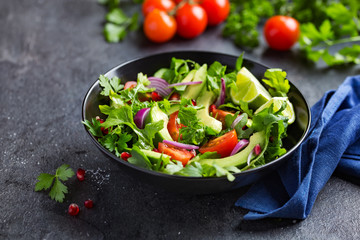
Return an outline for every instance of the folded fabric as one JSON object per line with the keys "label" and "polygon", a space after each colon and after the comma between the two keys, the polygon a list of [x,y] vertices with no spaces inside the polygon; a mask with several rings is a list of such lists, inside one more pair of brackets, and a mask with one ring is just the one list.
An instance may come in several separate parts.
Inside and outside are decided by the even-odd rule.
{"label": "folded fabric", "polygon": [[252,185],[248,192],[238,199],[235,205],[250,210],[243,219],[252,220],[269,217],[299,219],[305,219],[310,212],[318,194],[334,172],[338,166],[337,173],[344,176],[349,176],[353,179],[360,179],[360,76],[347,77],[343,84],[335,91],[329,91],[311,108],[312,120],[310,130],[307,137],[294,154],[292,158],[278,169],[259,182]]}

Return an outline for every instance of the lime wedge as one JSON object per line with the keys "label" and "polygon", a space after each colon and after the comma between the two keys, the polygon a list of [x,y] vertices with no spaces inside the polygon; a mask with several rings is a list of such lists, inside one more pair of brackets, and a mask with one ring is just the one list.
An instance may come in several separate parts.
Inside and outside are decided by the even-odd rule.
{"label": "lime wedge", "polygon": [[240,104],[240,100],[248,103],[250,109],[256,109],[271,99],[271,95],[269,93],[261,83],[257,80],[255,76],[244,67],[237,73],[236,88],[231,88],[230,93],[232,100],[235,104]]}
{"label": "lime wedge", "polygon": [[292,104],[288,99],[287,97],[274,97],[261,106],[255,111],[255,115],[265,109],[268,108],[273,104],[275,112],[279,110],[284,102],[286,102],[286,107],[281,113],[281,114],[289,119],[288,122],[289,125],[295,121],[295,114],[294,109]]}

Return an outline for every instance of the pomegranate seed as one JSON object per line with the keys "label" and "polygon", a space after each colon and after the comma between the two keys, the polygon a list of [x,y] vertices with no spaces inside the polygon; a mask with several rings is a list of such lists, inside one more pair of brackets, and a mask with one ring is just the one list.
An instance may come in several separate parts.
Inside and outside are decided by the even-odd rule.
{"label": "pomegranate seed", "polygon": [[180,100],[180,96],[179,93],[174,92],[169,98],[169,100]]}
{"label": "pomegranate seed", "polygon": [[74,216],[78,215],[79,211],[79,206],[77,204],[73,203],[69,205],[68,212],[71,216]]}
{"label": "pomegranate seed", "polygon": [[[104,135],[108,134],[108,129],[106,129],[103,127],[101,127],[101,130]],[[100,123],[100,124],[104,123],[104,120],[102,119],[98,116],[96,118]]]}
{"label": "pomegranate seed", "polygon": [[216,107],[213,103],[209,108],[210,113],[211,112],[214,112],[216,109]]}
{"label": "pomegranate seed", "polygon": [[93,201],[89,199],[84,202],[84,206],[89,209],[92,208],[93,208]]}
{"label": "pomegranate seed", "polygon": [[159,101],[163,100],[162,99],[162,97],[156,92],[152,92],[151,95],[152,100],[156,102]]}
{"label": "pomegranate seed", "polygon": [[79,181],[83,181],[85,177],[85,170],[80,168],[77,170],[77,171],[76,175]]}
{"label": "pomegranate seed", "polygon": [[261,151],[261,148],[259,144],[256,144],[254,148],[254,151],[255,155],[259,155]]}
{"label": "pomegranate seed", "polygon": [[133,156],[131,154],[127,152],[123,152],[123,154],[122,152],[120,157],[125,161],[127,161],[129,157]]}
{"label": "pomegranate seed", "polygon": [[193,106],[196,106],[197,105],[196,100],[192,99],[191,98],[191,102]]}

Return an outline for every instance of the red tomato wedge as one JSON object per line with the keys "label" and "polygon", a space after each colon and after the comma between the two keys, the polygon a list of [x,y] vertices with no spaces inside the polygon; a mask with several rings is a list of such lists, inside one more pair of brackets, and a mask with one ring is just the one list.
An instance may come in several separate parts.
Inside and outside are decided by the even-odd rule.
{"label": "red tomato wedge", "polygon": [[210,113],[212,113],[212,116],[218,120],[222,122],[223,127],[225,127],[225,119],[226,115],[230,114],[233,115],[235,114],[227,111],[226,111],[218,109],[217,109],[215,105],[211,105],[209,109]]}
{"label": "red tomato wedge", "polygon": [[170,156],[172,158],[170,159],[176,160],[182,162],[183,166],[185,166],[188,162],[194,155],[189,151],[169,145],[165,144],[166,143],[159,142],[158,147],[159,152],[163,153]]}
{"label": "red tomato wedge", "polygon": [[238,142],[237,135],[235,130],[233,130],[217,138],[211,140],[202,146],[199,150],[200,153],[211,152],[216,152],[221,155],[222,158],[229,156],[230,156],[231,152]]}
{"label": "red tomato wedge", "polygon": [[[169,120],[167,127],[170,134],[170,135],[174,141],[178,141],[180,133],[179,134],[180,128],[184,127],[184,125],[183,124],[179,124],[177,118],[178,120],[178,110],[170,115]],[[181,136],[180,137],[181,139]]]}

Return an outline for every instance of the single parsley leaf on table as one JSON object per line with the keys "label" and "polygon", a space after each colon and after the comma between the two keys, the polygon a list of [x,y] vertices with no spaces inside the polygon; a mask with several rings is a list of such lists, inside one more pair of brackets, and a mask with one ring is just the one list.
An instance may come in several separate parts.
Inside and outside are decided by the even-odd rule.
{"label": "single parsley leaf on table", "polygon": [[53,199],[58,202],[63,202],[66,193],[68,193],[67,187],[60,181],[66,181],[70,178],[75,175],[74,171],[66,164],[64,164],[57,168],[55,175],[50,174],[46,173],[42,173],[39,175],[37,179],[38,181],[35,185],[35,191],[47,190],[51,187],[49,194],[52,200]]}

